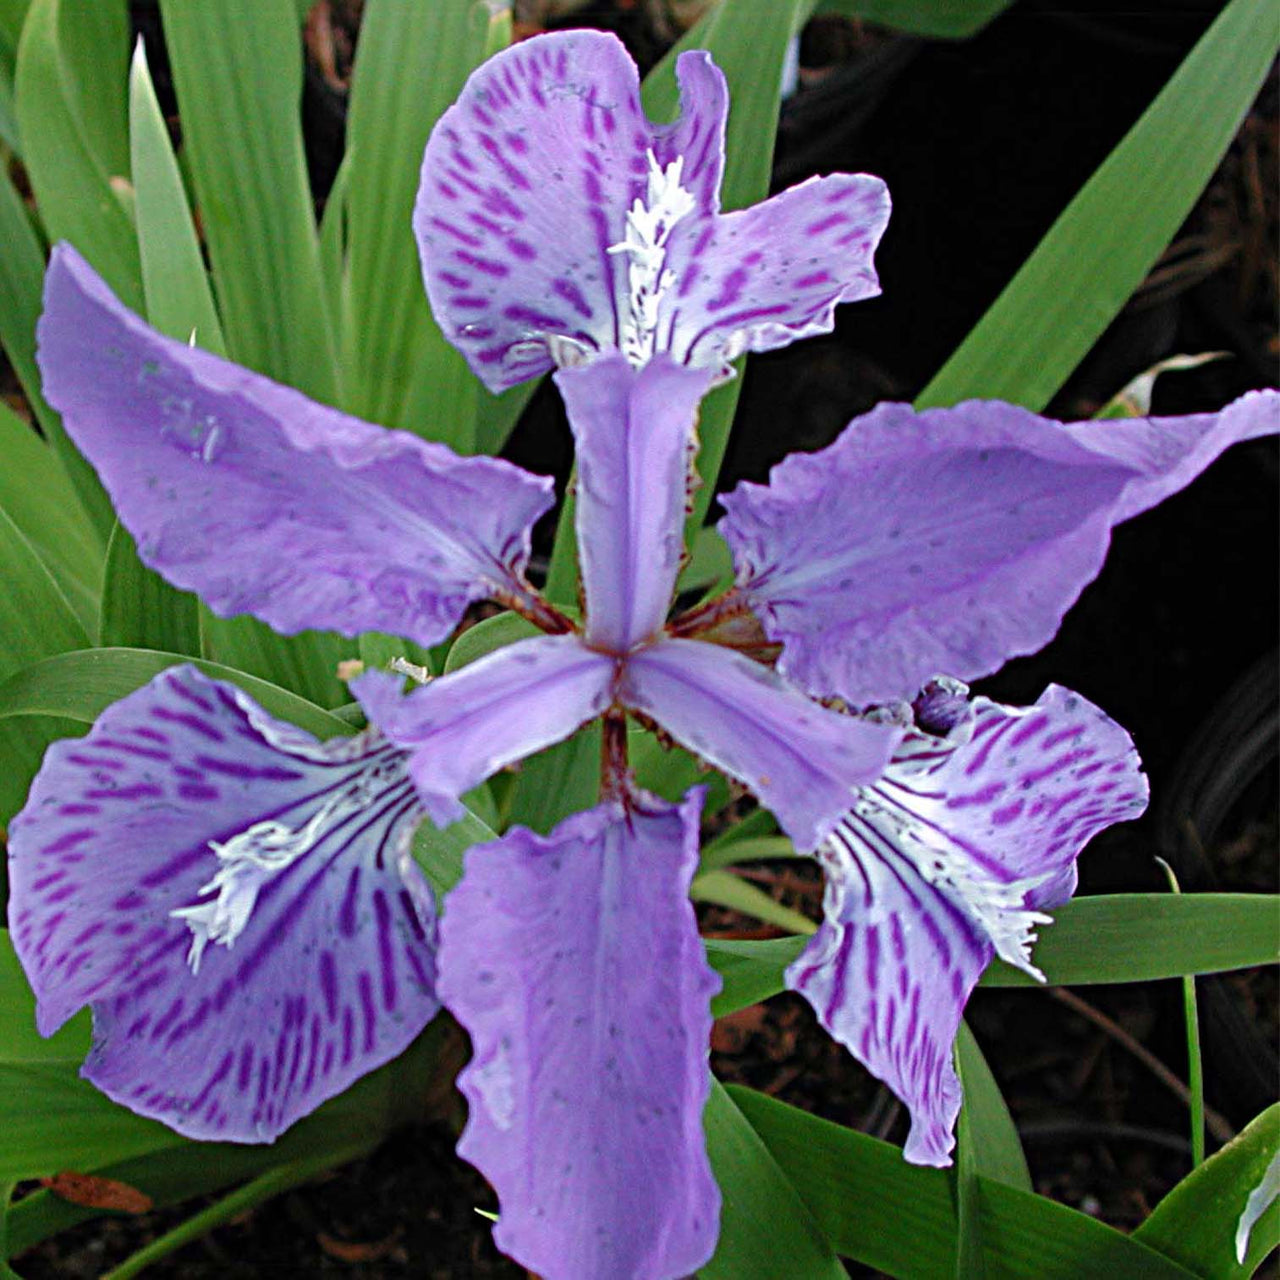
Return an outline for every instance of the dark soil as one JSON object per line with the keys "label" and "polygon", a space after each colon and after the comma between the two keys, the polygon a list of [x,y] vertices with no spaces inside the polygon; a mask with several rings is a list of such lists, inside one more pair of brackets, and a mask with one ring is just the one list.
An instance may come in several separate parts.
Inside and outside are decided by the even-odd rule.
{"label": "dark soil", "polygon": [[[1151,12],[1025,0],[968,44],[913,41],[830,19],[805,32],[802,90],[784,109],[774,179],[784,187],[815,171],[868,170],[886,177],[896,209],[879,261],[885,296],[842,311],[835,335],[755,360],[748,374],[725,480],[759,477],[789,450],[825,445],[851,416],[885,397],[910,398],[945,360],[1082,183],[1127,130],[1205,28],[1219,6],[1168,0]],[[1131,729],[1150,772],[1154,802],[1147,818],[1098,838],[1080,862],[1084,893],[1164,889],[1155,853],[1173,862],[1185,888],[1276,892],[1277,796],[1275,761],[1277,580],[1276,450],[1271,442],[1238,447],[1187,492],[1118,532],[1109,564],[1043,654],[1013,663],[982,690],[1010,702],[1031,702],[1051,680],[1079,689]],[[1128,1045],[1089,1015],[1095,1009],[1185,1079],[1185,1039],[1179,983],[1081,989],[1087,1007],[1065,1005],[1052,991],[978,991],[968,1015],[1020,1126],[1037,1189],[1127,1230],[1190,1168],[1186,1108]],[[1150,363],[1174,353],[1227,349],[1233,358],[1160,381],[1157,412],[1213,409],[1246,389],[1276,380],[1277,117],[1273,80],[1172,250],[1053,404],[1064,417],[1086,416]],[[482,1277],[524,1274],[495,1253],[477,1207],[494,1207],[483,1180],[453,1156],[449,1122],[402,1133],[369,1158],[261,1207],[158,1265],[149,1274],[194,1280],[260,1276]],[[820,1031],[803,1002],[787,995],[719,1021],[712,1040],[716,1074],[895,1141],[905,1124],[898,1103]],[[1271,970],[1200,982],[1208,1102],[1237,1130],[1274,1098],[1277,982]],[[317,194],[321,196],[341,148],[342,83],[358,31],[358,5],[334,2],[309,31],[308,130]],[[18,1261],[27,1280],[95,1276],[180,1219],[180,1211],[85,1224]],[[537,396],[508,453],[533,470],[567,472],[567,437],[553,395]],[[598,0],[576,18],[618,29],[646,65],[661,54],[664,39],[636,0]],[[817,912],[818,874],[791,865],[760,868],[758,881],[791,905]],[[708,911],[707,929],[761,937],[752,921]]]}

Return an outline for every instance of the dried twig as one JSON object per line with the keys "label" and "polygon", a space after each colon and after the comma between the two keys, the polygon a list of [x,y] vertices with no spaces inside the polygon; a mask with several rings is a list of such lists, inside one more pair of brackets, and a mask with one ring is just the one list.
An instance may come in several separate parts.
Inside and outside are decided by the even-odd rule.
{"label": "dried twig", "polygon": [[[1172,1092],[1186,1104],[1190,1104],[1190,1092],[1187,1086],[1153,1054],[1121,1026],[1099,1010],[1067,989],[1053,987],[1048,989],[1050,995],[1088,1020],[1145,1065]],[[1205,1122],[1213,1136],[1221,1143],[1226,1143],[1236,1136],[1234,1129],[1222,1115],[1205,1105]]]}

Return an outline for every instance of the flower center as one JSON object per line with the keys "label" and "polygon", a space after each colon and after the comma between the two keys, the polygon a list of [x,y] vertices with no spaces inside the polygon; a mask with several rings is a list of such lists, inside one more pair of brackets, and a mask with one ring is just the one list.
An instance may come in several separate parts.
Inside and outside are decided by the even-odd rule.
{"label": "flower center", "polygon": [[169,911],[171,916],[185,921],[192,934],[187,960],[193,974],[198,974],[203,953],[210,942],[230,948],[246,927],[262,888],[268,881],[336,836],[340,839],[339,850],[350,842],[351,834],[342,832],[352,817],[376,808],[389,815],[396,815],[403,806],[395,802],[410,796],[411,784],[406,780],[402,756],[398,752],[365,761],[355,774],[348,773],[326,793],[308,800],[314,811],[298,815],[297,826],[276,818],[256,822],[224,842],[208,841],[220,865],[211,879],[198,890],[199,895],[212,894],[212,899]]}
{"label": "flower center", "polygon": [[681,185],[684,158],[680,155],[664,169],[650,150],[648,184],[645,199],[636,198],[626,217],[626,238],[607,249],[610,254],[629,254],[628,277],[629,297],[628,314],[622,319],[620,341],[622,352],[634,366],[642,365],[654,355],[660,297],[675,282],[676,274],[665,266],[669,238],[675,225],[696,207],[694,195]]}

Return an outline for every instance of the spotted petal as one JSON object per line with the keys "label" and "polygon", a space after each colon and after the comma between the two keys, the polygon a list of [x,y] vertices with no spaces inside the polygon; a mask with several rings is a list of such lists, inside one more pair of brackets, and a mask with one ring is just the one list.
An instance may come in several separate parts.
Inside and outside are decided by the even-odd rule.
{"label": "spotted petal", "polygon": [[884,181],[869,175],[839,174],[807,181],[749,209],[720,216],[702,228],[680,226],[667,261],[675,281],[662,302],[658,341],[682,362],[727,373],[727,361],[746,351],[768,351],[833,328],[835,305],[874,297],[881,293],[872,258],[889,219],[890,201]]}
{"label": "spotted petal", "polygon": [[[887,796],[897,787],[897,799],[950,838],[998,878],[1027,883],[1026,905],[1037,910],[1064,903],[1076,889],[1076,860],[1083,846],[1105,827],[1140,816],[1148,800],[1148,784],[1129,734],[1094,704],[1070,690],[1052,684],[1032,707],[1014,708],[980,697],[968,702],[946,733],[941,756],[936,738],[913,734],[906,739],[881,786]],[[1030,970],[1017,946],[1004,947],[994,926],[989,931],[1003,960]],[[942,681],[933,685],[952,685],[951,704],[958,709],[968,690],[956,682]]]}
{"label": "spotted petal", "polygon": [[902,732],[894,727],[841,715],[812,702],[773,671],[731,650],[695,640],[669,639],[633,655],[626,664],[619,696],[626,705],[653,718],[685,747],[750,786],[799,848],[812,850],[847,809],[854,788],[879,776]]}
{"label": "spotted petal", "polygon": [[496,771],[567,737],[582,724],[603,712],[611,702],[615,663],[612,658],[584,647],[575,636],[546,636],[523,641],[497,651],[402,698],[399,680],[380,672],[369,672],[350,683],[369,718],[397,745],[411,752],[409,769],[429,816],[440,826],[461,818],[465,811],[459,797]]}
{"label": "spotted petal", "polygon": [[676,62],[681,94],[681,117],[672,125],[652,125],[641,108],[637,68],[618,39],[605,33],[577,29],[523,41],[486,62],[471,76],[457,103],[440,118],[427,144],[414,220],[428,295],[440,326],[488,387],[496,392],[566,362],[565,349],[592,352],[621,347],[620,316],[627,314],[628,265],[609,248],[625,240],[627,211],[647,190],[651,153],[662,168],[683,157],[681,184],[695,201],[691,218],[707,218],[718,208],[727,99],[723,77],[705,52],[686,53]]}
{"label": "spotted petal", "polygon": [[575,438],[578,475],[576,514],[579,553],[587,610],[586,638],[595,646],[621,655],[658,632],[665,620],[684,553],[683,528],[698,403],[711,381],[707,371],[686,369],[662,354],[638,372],[620,355],[611,355],[585,367],[563,370],[557,376]]}
{"label": "spotted petal", "polygon": [[547,1280],[595,1280],[600,1277],[671,1280],[694,1273],[714,1252],[720,1201],[705,1152],[700,1116],[708,1095],[709,1000],[720,984],[705,962],[687,892],[697,861],[701,789],[694,789],[678,807],[642,797],[629,811],[615,801],[569,818],[545,838],[518,827],[496,842],[469,850],[462,881],[449,897],[441,933],[441,998],[471,1035],[474,1056],[458,1082],[469,1103],[469,1119],[458,1149],[494,1185],[500,1200],[495,1240],[506,1253]]}
{"label": "spotted petal", "polygon": [[815,454],[793,456],[773,470],[768,486],[744,484],[723,500],[728,513],[719,527],[733,550],[741,590],[756,610],[770,638],[784,645],[778,667],[817,696],[838,695],[856,704],[906,699],[939,670],[966,679],[993,671],[1011,656],[1035,651],[1053,636],[1063,615],[1103,563],[1112,525],[1158,502],[1187,483],[1232,442],[1280,429],[1280,397],[1266,393],[1247,396],[1218,414],[1179,419],[1133,419],[1064,426],[1011,405],[978,401],[918,414],[905,405],[883,405],[853,423],[833,445]]}
{"label": "spotted petal", "polygon": [[509,589],[527,561],[531,525],[554,501],[551,482],[494,459],[458,457],[445,447],[358,421],[227,361],[163,337],[123,307],[75,250],[64,244],[55,250],[45,284],[45,310],[38,331],[45,392],[77,444],[97,469],[144,561],[178,586],[195,591],[219,614],[252,613],[286,634],[313,627],[353,634],[380,629],[431,645],[450,634],[470,602]]}
{"label": "spotted petal", "polygon": [[497,391],[556,366],[579,363],[607,350],[621,350],[638,366],[665,349],[678,361],[728,375],[728,361],[744,350],[767,350],[831,328],[835,304],[875,295],[879,290],[871,259],[889,214],[885,184],[864,174],[814,179],[747,211],[718,215],[727,96],[723,77],[705,52],[686,52],[676,61],[682,108],[675,124],[655,127],[642,112],[636,68],[618,41],[602,33],[574,30],[523,42],[482,65],[433,132],[425,153],[414,223],[433,309],[443,328],[487,386]]}
{"label": "spotted petal", "polygon": [[1074,890],[1076,857],[1093,835],[1111,824],[1138,816],[1148,792],[1132,742],[1126,732],[1080,696],[1054,686],[1033,707],[1019,710],[978,698],[942,738],[914,731],[902,742],[882,780],[859,791],[858,800],[819,853],[827,875],[823,926],[787,972],[787,985],[807,997],[825,1027],[907,1104],[913,1121],[904,1154],[914,1163],[948,1165],[961,1090],[950,1059],[954,1039],[969,993],[994,953],[1038,977],[1029,957],[1036,927],[1050,920],[1039,909],[1063,901]]}
{"label": "spotted petal", "polygon": [[407,850],[419,812],[400,753],[370,734],[320,743],[294,727],[274,720],[237,689],[182,666],[166,672],[104,712],[86,738],[53,745],[10,832],[10,928],[16,950],[36,993],[39,1030],[47,1036],[87,1002],[94,1011],[94,1045],[82,1073],[112,1098],[193,1138],[266,1142],[357,1078],[400,1053],[434,1014],[435,920],[430,890]]}

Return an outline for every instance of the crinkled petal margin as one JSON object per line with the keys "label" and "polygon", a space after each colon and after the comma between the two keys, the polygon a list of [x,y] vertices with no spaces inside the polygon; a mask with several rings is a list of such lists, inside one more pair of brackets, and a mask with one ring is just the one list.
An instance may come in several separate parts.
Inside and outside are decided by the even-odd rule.
{"label": "crinkled petal margin", "polygon": [[746,351],[769,351],[806,337],[831,332],[837,304],[870,299],[881,292],[872,258],[890,218],[890,199],[884,181],[869,174],[838,174],[811,179],[754,206],[717,217],[709,225],[679,225],[667,260],[675,281],[663,299],[659,334],[677,359],[727,375],[729,361]]}
{"label": "crinkled petal margin", "polygon": [[458,1079],[470,1112],[458,1150],[493,1183],[500,1200],[495,1239],[504,1251],[548,1280],[594,1280],[599,1277],[675,1280],[695,1272],[715,1251],[720,1200],[706,1154],[701,1119],[708,1094],[709,1001],[720,982],[706,964],[687,892],[697,861],[702,788],[694,788],[677,807],[646,797],[607,803],[569,818],[545,838],[520,827],[467,853],[463,879],[448,899],[441,935],[441,998],[471,1035],[474,1057]]}
{"label": "crinkled petal margin", "polygon": [[783,646],[778,668],[818,697],[839,696],[856,705],[907,699],[938,671],[966,679],[989,673],[1013,656],[1033,652],[1053,637],[1064,614],[1104,562],[1112,526],[1184,486],[1231,443],[1280,428],[1280,397],[1255,392],[1217,414],[1181,419],[1133,419],[1064,426],[1012,405],[978,401],[917,414],[907,405],[882,405],[853,423],[833,445],[812,455],[794,455],[775,468],[767,486],[744,484],[723,499],[727,514],[719,527],[735,555],[740,590],[753,606],[770,638]]}
{"label": "crinkled petal margin", "polygon": [[610,248],[626,239],[626,213],[646,192],[651,154],[663,168],[683,156],[683,185],[696,199],[691,221],[705,222],[718,207],[727,99],[723,76],[703,51],[685,53],[676,63],[681,93],[680,117],[673,125],[653,125],[641,109],[637,68],[621,43],[609,33],[574,28],[520,42],[481,65],[434,128],[425,151],[413,223],[428,295],[442,330],[489,389],[497,392],[566,362],[564,351],[591,354],[620,347],[620,318],[628,307],[627,266]]}

